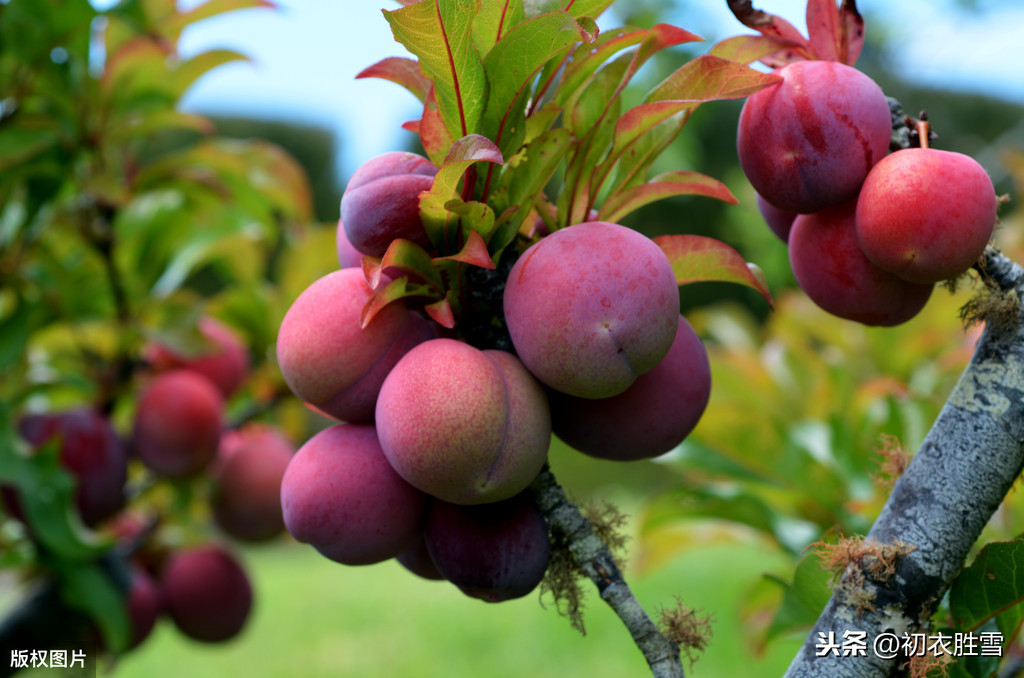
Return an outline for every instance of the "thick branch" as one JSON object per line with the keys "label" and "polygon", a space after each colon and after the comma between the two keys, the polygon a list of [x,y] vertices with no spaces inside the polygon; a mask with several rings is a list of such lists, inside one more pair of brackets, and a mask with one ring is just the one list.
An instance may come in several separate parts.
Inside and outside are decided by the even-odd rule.
{"label": "thick branch", "polygon": [[[915,548],[897,562],[896,575],[881,583],[848,567],[835,592],[785,676],[793,678],[879,678],[892,675],[904,659],[881,659],[871,650],[873,639],[883,632],[901,634],[921,630],[963,564],[966,556],[1024,467],[1024,330],[1018,305],[1014,306],[1015,323],[988,323],[972,359],[911,464],[897,482],[888,501],[866,539],[882,545],[902,543]],[[978,268],[993,285],[1020,298],[1024,292],[1024,270],[990,246]],[[864,656],[816,656],[819,641],[831,633],[841,646],[845,632],[866,632],[868,650]],[[856,602],[848,593],[856,586]]]}
{"label": "thick branch", "polygon": [[602,598],[622,620],[650,667],[654,678],[684,678],[679,647],[661,632],[636,598],[624,580],[607,545],[596,534],[592,525],[569,500],[549,469],[545,467],[531,486],[539,506],[553,533],[566,539],[575,558],[586,575],[595,583]]}

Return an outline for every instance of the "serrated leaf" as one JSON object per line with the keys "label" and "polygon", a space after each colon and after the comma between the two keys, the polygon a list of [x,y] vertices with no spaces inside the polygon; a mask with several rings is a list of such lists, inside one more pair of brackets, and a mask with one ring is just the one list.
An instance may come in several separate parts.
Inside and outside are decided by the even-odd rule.
{"label": "serrated leaf", "polygon": [[680,195],[701,195],[718,199],[731,204],[738,204],[737,199],[725,185],[717,180],[702,174],[690,171],[674,171],[659,175],[647,183],[630,188],[609,197],[599,210],[599,220],[617,223],[629,213],[645,205],[664,198]]}
{"label": "serrated leaf", "polygon": [[703,236],[689,235],[667,235],[654,238],[654,242],[659,245],[669,259],[679,285],[697,282],[707,282],[712,281],[737,283],[753,288],[763,296],[770,306],[774,306],[772,298],[762,276],[758,276],[735,249],[715,239]]}
{"label": "serrated leaf", "polygon": [[802,48],[801,44],[788,39],[770,35],[741,35],[724,39],[712,47],[708,54],[744,64],[750,64],[780,52]]}
{"label": "serrated leaf", "polygon": [[472,42],[472,25],[479,3],[473,0],[425,0],[397,10],[383,11],[396,39],[418,58],[423,72],[433,83],[440,114],[446,128],[453,137],[460,138],[476,131],[483,112],[487,86],[483,63]]}
{"label": "serrated leaf", "polygon": [[488,100],[482,122],[482,133],[495,141],[504,153],[512,152],[520,146],[525,136],[525,103],[535,76],[547,62],[567,48],[583,39],[582,31],[576,21],[567,13],[558,12],[542,15],[515,26],[492,48],[483,61],[488,80]]}
{"label": "serrated leaf", "polygon": [[378,78],[388,80],[404,87],[422,102],[426,102],[427,95],[432,84],[423,74],[417,61],[403,57],[388,57],[362,70],[356,75],[356,79],[367,78]]}
{"label": "serrated leaf", "polygon": [[1024,538],[1011,541],[991,543],[983,547],[971,565],[963,569],[954,580],[950,589],[950,612],[957,628],[968,630],[976,629],[989,620],[1024,602]]}

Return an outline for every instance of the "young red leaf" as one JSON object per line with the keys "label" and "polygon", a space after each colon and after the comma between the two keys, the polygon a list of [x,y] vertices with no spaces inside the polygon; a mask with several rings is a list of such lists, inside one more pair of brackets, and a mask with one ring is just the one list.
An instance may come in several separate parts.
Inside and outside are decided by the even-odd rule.
{"label": "young red leaf", "polygon": [[418,130],[421,142],[430,160],[436,165],[442,164],[455,140],[445,125],[440,114],[433,87],[430,87],[424,105],[424,109]]}
{"label": "young red leaf", "polygon": [[455,324],[455,320],[450,299],[453,297],[453,293],[450,289],[444,298],[425,306],[424,310],[435,322],[448,329],[454,328]]}
{"label": "young red leaf", "polygon": [[482,61],[472,43],[472,24],[480,3],[472,0],[425,0],[397,10],[383,11],[396,39],[418,58],[423,74],[433,83],[440,114],[446,128],[453,137],[459,138],[477,130],[486,98],[486,79]]}
{"label": "young red leaf", "polygon": [[[788,62],[807,58],[808,54],[804,45],[785,38],[769,35],[741,35],[724,39],[711,48],[708,54],[744,64],[750,64],[770,57]],[[793,57],[799,55],[798,59]]]}
{"label": "young red leaf", "polygon": [[843,63],[852,66],[856,63],[862,50],[864,42],[864,21],[856,6],[856,0],[843,0],[840,7],[841,27],[843,35],[842,42],[843,48],[839,58]]}
{"label": "young red leaf", "polygon": [[[420,278],[439,290],[444,289],[440,274],[434,265],[429,254],[419,245],[406,239],[398,238],[391,242],[380,261],[379,267],[373,280],[368,278],[368,282],[372,288],[376,289],[382,270],[394,268],[406,273],[410,273]],[[367,269],[364,265],[364,274]]]}
{"label": "young red leaf", "polygon": [[667,197],[679,195],[701,195],[718,199],[731,204],[738,204],[736,198],[726,186],[717,180],[702,174],[690,171],[673,171],[656,176],[650,182],[629,188],[609,197],[602,206],[599,212],[599,220],[617,223],[629,213],[645,205]]}
{"label": "young red leaf", "polygon": [[773,36],[785,39],[801,45],[801,50],[779,55],[774,54],[762,58],[762,62],[771,67],[780,67],[792,61],[810,58],[811,49],[808,41],[792,24],[780,17],[757,9],[752,6],[752,0],[727,0],[730,9],[738,20],[744,25],[765,35]]}
{"label": "young red leaf", "polygon": [[735,249],[713,238],[693,235],[666,235],[653,238],[669,259],[679,285],[697,282],[717,281],[722,282],[732,282],[753,288],[763,296],[770,306],[774,307],[772,298],[763,276],[758,269],[747,263]]}
{"label": "young red leaf", "polygon": [[766,87],[781,81],[779,76],[761,72],[742,64],[715,56],[707,54],[692,59],[669,76],[648,95],[646,102],[652,102],[669,100],[706,101],[744,98]]}
{"label": "young red leaf", "polygon": [[382,288],[376,290],[361,310],[360,323],[362,328],[367,327],[374,317],[389,304],[404,298],[416,296],[432,298],[437,298],[437,292],[420,285],[410,284],[406,275],[393,280]]}
{"label": "young red leaf", "polygon": [[460,262],[488,269],[494,269],[495,266],[488,252],[486,244],[481,234],[474,230],[470,230],[465,243],[460,251],[456,254],[435,259],[435,261],[442,261],[447,260]]}
{"label": "young red leaf", "polygon": [[422,127],[422,119],[418,120],[414,120],[406,122],[401,124],[401,128],[408,131],[412,132],[416,134],[420,134]]}
{"label": "young red leaf", "polygon": [[423,74],[417,61],[403,57],[388,57],[364,69],[356,75],[356,79],[367,78],[380,78],[394,82],[402,86],[415,96],[424,103],[431,86],[430,82]]}
{"label": "young red leaf", "polygon": [[809,42],[812,52],[817,59],[828,61],[840,61],[840,54],[842,50],[843,32],[841,26],[840,14],[835,0],[808,0],[806,11],[806,19]]}

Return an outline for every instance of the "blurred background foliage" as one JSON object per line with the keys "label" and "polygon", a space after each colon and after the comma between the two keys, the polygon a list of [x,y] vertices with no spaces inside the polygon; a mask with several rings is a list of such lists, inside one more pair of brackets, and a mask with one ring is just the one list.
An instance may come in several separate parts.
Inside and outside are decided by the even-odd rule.
{"label": "blurred background foliage", "polygon": [[[137,102],[118,101],[118,87],[87,77],[89,35],[59,33],[94,10],[83,0],[44,17],[18,18],[16,1],[0,1],[0,40],[23,51],[0,63],[0,173],[0,368],[5,370],[0,398],[55,407],[95,398],[103,376],[89,370],[150,337],[174,338],[185,317],[211,312],[242,332],[262,369],[250,390],[234,403],[238,413],[281,391],[272,356],[276,326],[291,301],[312,281],[336,267],[334,229],[346,177],[338,176],[336,156],[347,142],[325,127],[285,118],[166,113],[192,80],[166,77],[164,54],[154,51],[117,77],[148,78],[152,86]],[[785,619],[775,615],[793,591],[794,570],[812,541],[865,532],[887,497],[882,449],[916,450],[970,355],[979,328],[964,331],[957,312],[973,291],[937,289],[922,315],[898,329],[872,329],[835,319],[817,309],[795,288],[784,245],[764,226],[736,160],[735,129],[741,101],[702,106],[656,169],[695,169],[726,182],[740,200],[738,207],[696,197],[671,198],[641,209],[625,222],[649,235],[684,232],[713,236],[730,244],[763,269],[776,300],[775,310],[746,288],[703,283],[683,289],[682,308],[708,345],[715,382],[710,405],[698,428],[682,446],[659,460],[625,465],[586,459],[553,439],[552,466],[574,497],[618,502],[632,517],[629,571],[645,603],[656,609],[675,595],[713,615],[715,637],[692,676],[779,675],[818,611],[785,605]],[[339,568],[299,545],[287,542],[248,550],[259,598],[253,627],[226,649],[201,647],[161,627],[153,641],[120,662],[116,673],[128,676],[168,676],[187,660],[190,676],[242,671],[254,676],[483,675],[495,676],[644,675],[644,664],[605,609],[591,604],[591,637],[578,638],[553,611],[539,612],[534,598],[490,608],[387,567]],[[858,65],[912,113],[926,109],[939,135],[938,147],[975,156],[1015,201],[1004,207],[998,243],[1019,261],[1024,260],[1019,197],[1024,191],[1024,108],[1009,101],[917,86],[902,79],[886,47],[886,15],[869,15],[870,40]],[[103,214],[113,210],[122,266],[133,269],[125,303],[140,316],[131,331],[99,321],[115,312],[104,263],[82,215]],[[616,10],[624,22],[645,27],[666,19],[685,27],[686,4],[664,0],[618,0]],[[11,108],[26,66],[68,93],[67,99]],[[293,399],[283,398],[269,415],[299,441],[324,424]],[[658,53],[631,96],[636,99],[705,44]],[[989,528],[989,538],[1007,539],[1024,532],[1024,500],[1014,491]],[[814,600],[828,583],[823,571],[807,566],[805,596]],[[34,131],[13,148],[9,121],[30,116]],[[118,134],[149,125],[153,134],[130,144]],[[36,247],[44,231],[61,233],[54,246]],[[45,329],[28,337],[19,328],[30,320]],[[46,359],[17,364],[19,351]],[[968,12],[989,3],[960,0]],[[60,36],[61,54],[43,29]],[[15,270],[29,288],[9,283]]]}

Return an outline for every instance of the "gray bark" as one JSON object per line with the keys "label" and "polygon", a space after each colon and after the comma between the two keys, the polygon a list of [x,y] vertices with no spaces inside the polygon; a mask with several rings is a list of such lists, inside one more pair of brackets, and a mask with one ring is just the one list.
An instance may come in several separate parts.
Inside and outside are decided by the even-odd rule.
{"label": "gray bark", "polygon": [[[865,539],[880,545],[905,544],[915,548],[897,561],[895,574],[884,581],[874,579],[855,563],[847,567],[832,597],[786,674],[787,678],[879,678],[892,675],[906,659],[877,657],[872,648],[873,639],[882,633],[920,632],[962,566],[973,544],[1024,468],[1024,332],[1018,303],[1009,322],[988,323],[969,364],[910,465],[894,486],[891,496]],[[999,289],[1014,293],[1019,301],[1024,291],[1024,270],[991,247],[985,252],[980,269]],[[819,656],[818,641],[832,633],[840,645],[847,632],[866,632],[867,652],[860,656]],[[867,610],[845,593],[858,588],[858,599],[871,602]]]}

